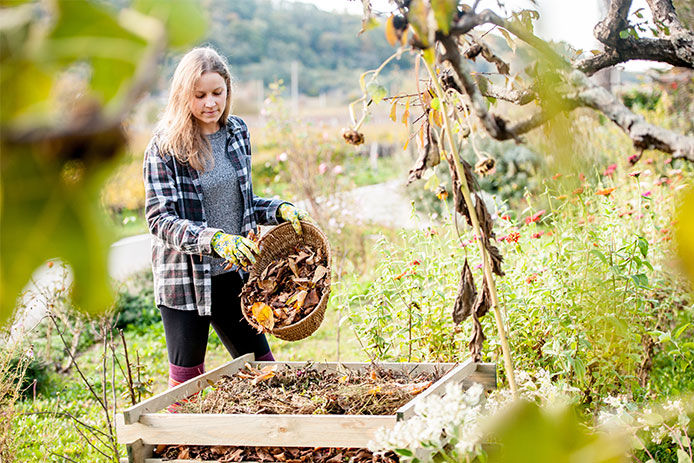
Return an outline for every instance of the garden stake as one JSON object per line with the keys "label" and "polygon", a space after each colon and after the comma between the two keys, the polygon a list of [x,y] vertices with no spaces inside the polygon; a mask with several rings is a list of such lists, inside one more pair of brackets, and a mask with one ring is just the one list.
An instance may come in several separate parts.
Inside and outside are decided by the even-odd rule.
{"label": "garden stake", "polygon": [[461,186],[461,190],[468,209],[474,232],[478,238],[478,243],[483,261],[483,271],[489,287],[495,319],[502,347],[504,362],[510,388],[514,396],[518,396],[512,359],[504,325],[500,310],[495,283],[492,274],[488,256],[482,240],[481,230],[475,209],[467,183],[465,172],[460,162],[459,155],[450,127],[448,112],[448,107],[443,90],[430,63],[424,57],[423,61],[431,78],[441,105],[445,131],[447,136]]}

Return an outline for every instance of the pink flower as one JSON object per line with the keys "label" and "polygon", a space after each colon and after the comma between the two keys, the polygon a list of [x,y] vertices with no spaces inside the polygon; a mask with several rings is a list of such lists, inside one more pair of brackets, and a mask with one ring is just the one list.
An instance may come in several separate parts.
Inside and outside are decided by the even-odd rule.
{"label": "pink flower", "polygon": [[633,165],[637,163],[640,157],[638,154],[634,154],[628,157],[628,159],[629,163]]}
{"label": "pink flower", "polygon": [[644,197],[648,197],[651,196],[651,192],[650,190],[645,192],[641,195]]}
{"label": "pink flower", "polygon": [[325,163],[321,163],[318,168],[320,175],[325,174],[328,169],[328,165]]}
{"label": "pink flower", "polygon": [[526,217],[525,221],[526,225],[532,223],[537,222],[546,211],[547,210],[541,210],[531,216],[527,217]]}
{"label": "pink flower", "polygon": [[542,231],[532,234],[532,239],[538,239],[544,235],[544,231]]}
{"label": "pink flower", "polygon": [[603,174],[605,176],[610,176],[615,172],[617,168],[617,164],[615,163],[608,166],[607,167]]}
{"label": "pink flower", "polygon": [[334,175],[339,175],[343,173],[344,171],[343,167],[340,165],[338,165],[334,167],[332,171]]}

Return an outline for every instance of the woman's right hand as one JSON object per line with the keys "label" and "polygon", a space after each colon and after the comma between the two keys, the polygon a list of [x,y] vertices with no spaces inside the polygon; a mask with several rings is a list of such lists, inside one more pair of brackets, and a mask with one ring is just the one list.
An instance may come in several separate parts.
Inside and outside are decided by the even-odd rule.
{"label": "woman's right hand", "polygon": [[232,235],[221,232],[217,232],[213,237],[211,241],[211,246],[218,255],[230,263],[242,267],[248,267],[256,262],[256,255],[260,252],[258,246],[252,241],[240,235]]}

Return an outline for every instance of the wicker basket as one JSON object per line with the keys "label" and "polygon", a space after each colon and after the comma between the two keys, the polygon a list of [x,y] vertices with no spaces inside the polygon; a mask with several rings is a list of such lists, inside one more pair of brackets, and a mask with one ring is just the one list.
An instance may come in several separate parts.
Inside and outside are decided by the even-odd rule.
{"label": "wicker basket", "polygon": [[[258,276],[274,261],[295,252],[294,249],[297,245],[306,244],[310,245],[316,249],[320,248],[327,261],[325,265],[329,271],[326,276],[328,284],[318,304],[312,312],[297,322],[290,325],[273,329],[270,333],[280,339],[291,341],[301,340],[309,336],[318,329],[323,320],[330,292],[330,283],[331,274],[330,269],[331,255],[329,243],[323,232],[315,226],[306,222],[301,222],[303,233],[301,237],[297,235],[289,222],[285,222],[273,228],[262,237],[259,244],[261,251],[250,273],[250,278]],[[255,328],[260,328],[256,321],[247,316],[247,311],[244,305],[242,312],[248,323]]]}

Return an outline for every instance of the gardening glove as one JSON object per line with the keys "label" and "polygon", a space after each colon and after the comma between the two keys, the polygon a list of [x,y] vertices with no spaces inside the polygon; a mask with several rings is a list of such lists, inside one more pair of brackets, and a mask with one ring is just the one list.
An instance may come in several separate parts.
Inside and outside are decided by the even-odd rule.
{"label": "gardening glove", "polygon": [[295,231],[298,235],[302,235],[302,231],[300,221],[305,221],[316,225],[315,221],[311,218],[307,212],[301,209],[296,208],[288,203],[284,203],[278,207],[278,211],[282,219],[286,221],[290,222]]}
{"label": "gardening glove", "polygon": [[259,247],[251,240],[239,235],[233,235],[224,233],[220,231],[213,236],[211,241],[211,245],[215,252],[221,257],[232,264],[237,265],[244,268],[255,263],[256,259],[255,255],[259,254]]}

